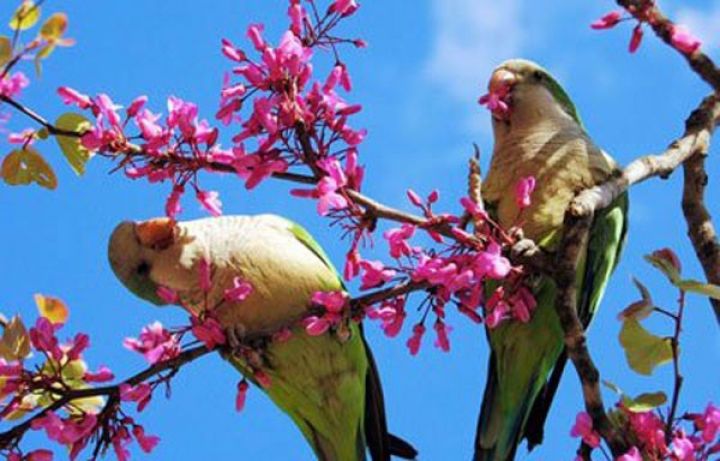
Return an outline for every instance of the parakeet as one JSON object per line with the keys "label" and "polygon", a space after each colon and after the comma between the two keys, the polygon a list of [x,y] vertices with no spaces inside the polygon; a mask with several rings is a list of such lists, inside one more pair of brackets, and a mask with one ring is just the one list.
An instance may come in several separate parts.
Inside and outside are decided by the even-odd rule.
{"label": "parakeet", "polygon": [[[525,235],[550,252],[556,249],[560,240],[565,209],[578,192],[605,181],[619,172],[617,164],[589,138],[568,95],[551,75],[536,63],[514,58],[495,68],[489,83],[490,95],[499,95],[502,103],[494,105],[492,121],[495,144],[488,174],[483,184],[483,198],[489,211],[505,229],[520,223]],[[542,441],[544,422],[567,359],[564,349],[563,332],[554,308],[556,289],[554,281],[548,276],[534,275],[530,283],[538,305],[529,323],[507,322],[487,332],[491,351],[487,381],[477,428],[474,459],[478,461],[511,461],[522,439],[527,437],[529,450]],[[578,288],[577,310],[580,318],[586,328],[597,308],[612,272],[617,265],[627,230],[628,197],[624,193],[609,207],[596,214],[585,250],[582,255],[576,281]],[[522,210],[516,200],[515,189],[520,180],[532,176],[537,180],[530,205]]]}
{"label": "parakeet", "polygon": [[[351,322],[348,337],[342,340],[329,333],[311,337],[297,322],[307,310],[314,292],[344,290],[343,284],[325,252],[301,226],[276,215],[253,216],[228,216],[180,222],[159,218],[143,222],[123,222],[114,229],[109,244],[109,260],[115,274],[125,286],[139,297],[158,305],[164,304],[156,292],[160,286],[176,291],[184,305],[197,312],[210,305],[221,325],[229,331],[244,333],[272,332],[284,325],[294,325],[291,337],[284,341],[271,341],[262,355],[262,370],[270,379],[270,385],[263,390],[295,422],[320,461],[365,460],[368,448],[374,461],[389,461],[391,454],[410,459],[416,456],[414,447],[387,432],[382,391],[374,360],[358,324]],[[231,287],[236,276],[253,287],[248,297],[240,302],[229,302],[224,297],[225,290]],[[210,263],[212,286],[206,294],[202,289],[198,275],[203,260]],[[232,354],[224,356],[240,371],[252,379],[252,373],[247,362]]]}

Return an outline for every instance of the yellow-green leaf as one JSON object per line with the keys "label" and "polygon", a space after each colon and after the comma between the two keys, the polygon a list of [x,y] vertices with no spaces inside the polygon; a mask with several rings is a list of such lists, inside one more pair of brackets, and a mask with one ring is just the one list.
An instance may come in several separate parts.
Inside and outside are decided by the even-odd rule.
{"label": "yellow-green leaf", "polygon": [[640,292],[642,299],[631,304],[617,315],[620,320],[624,320],[630,318],[641,320],[649,316],[654,311],[654,304],[649,291],[639,280],[633,277],[633,282]]}
{"label": "yellow-green leaf", "polygon": [[623,402],[624,406],[629,410],[633,412],[646,412],[658,407],[667,401],[667,397],[664,392],[658,391],[660,392],[648,393],[644,393],[634,398],[624,397]]}
{"label": "yellow-green leaf", "polygon": [[687,279],[685,280],[681,280],[675,284],[679,288],[682,290],[692,292],[710,297],[714,299],[720,300],[720,286],[712,284],[706,283],[701,282],[696,280]]}
{"label": "yellow-green leaf", "polygon": [[666,258],[661,252],[655,252],[649,255],[645,255],[644,258],[648,262],[662,272],[667,276],[671,283],[676,284],[680,279],[680,274],[677,268],[673,264],[670,259]]}
{"label": "yellow-green leaf", "polygon": [[49,132],[47,128],[44,127],[35,132],[36,137],[42,140],[46,140],[49,136]]}
{"label": "yellow-green leaf", "polygon": [[1,340],[0,355],[6,360],[11,361],[25,359],[30,353],[30,339],[26,329],[19,316],[15,316],[6,326]]}
{"label": "yellow-green leaf", "polygon": [[7,184],[12,185],[26,185],[34,182],[43,187],[54,190],[57,186],[57,179],[54,172],[50,166],[40,154],[34,148],[28,147],[26,149],[20,150],[15,150],[6,156],[0,168],[0,175]]}
{"label": "yellow-green leaf", "polygon": [[67,19],[67,15],[63,13],[55,13],[48,18],[41,27],[40,32],[41,37],[49,41],[54,41],[60,39],[64,34],[67,28],[68,21]]}
{"label": "yellow-green leaf", "polygon": [[620,387],[614,383],[608,380],[603,379],[601,382],[603,385],[617,394],[621,396],[625,395],[624,394]]}
{"label": "yellow-green leaf", "polygon": [[32,0],[24,0],[14,13],[10,21],[9,26],[14,30],[26,30],[34,26],[38,21],[40,17],[40,7],[36,6]]}
{"label": "yellow-green leaf", "polygon": [[[77,175],[84,175],[86,162],[91,158],[92,153],[82,145],[79,137],[59,135],[56,138],[59,145],[68,162]],[[80,114],[69,112],[60,116],[55,123],[56,127],[66,131],[70,131],[78,133],[82,133],[92,128],[91,122]]]}
{"label": "yellow-green leaf", "polygon": [[10,38],[6,36],[0,36],[0,66],[3,66],[12,59],[12,44]]}
{"label": "yellow-green leaf", "polygon": [[69,315],[69,310],[63,301],[57,298],[40,294],[35,294],[34,297],[40,316],[47,318],[52,324],[65,324]]}
{"label": "yellow-green leaf", "polygon": [[656,366],[672,360],[672,349],[670,339],[657,336],[646,330],[637,320],[632,319],[628,319],[623,322],[623,326],[619,336],[620,342],[625,351],[626,358],[630,367],[635,371],[644,375],[650,375]]}

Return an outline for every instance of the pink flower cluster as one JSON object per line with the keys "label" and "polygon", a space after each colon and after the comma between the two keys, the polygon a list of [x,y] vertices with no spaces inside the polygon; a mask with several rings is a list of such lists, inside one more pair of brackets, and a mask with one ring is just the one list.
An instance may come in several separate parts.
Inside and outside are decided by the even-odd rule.
{"label": "pink flower cluster", "polygon": [[[141,96],[130,103],[122,116],[118,107],[106,93],[91,97],[67,87],[58,88],[58,93],[64,102],[92,112],[95,119],[94,127],[81,137],[86,148],[122,159],[126,175],[133,179],[144,178],[151,182],[171,181],[173,186],[166,205],[167,216],[174,217],[181,212],[180,200],[189,182],[195,190],[195,195],[202,207],[215,217],[223,212],[218,192],[202,190],[198,184],[197,173],[201,170],[234,172],[244,179],[247,188],[252,189],[271,175],[285,173],[291,166],[305,164],[311,169],[317,185],[312,191],[295,191],[296,195],[318,199],[318,211],[322,214],[348,206],[343,193],[344,188],[359,189],[363,171],[357,164],[356,146],[362,142],[367,133],[350,127],[349,118],[361,110],[361,106],[345,102],[337,92],[338,86],[348,93],[352,87],[347,67],[338,60],[323,82],[313,80],[313,49],[333,47],[346,42],[363,47],[363,42],[336,38],[330,32],[340,20],[354,13],[360,5],[354,0],[333,1],[324,17],[315,19],[299,1],[291,0],[288,12],[290,24],[275,47],[265,38],[263,24],[249,25],[246,35],[258,57],[254,59],[227,39],[222,40],[221,52],[235,65],[231,72],[241,80],[226,75],[220,94],[220,106],[215,118],[223,125],[240,124],[240,129],[232,138],[232,148],[222,148],[218,142],[219,129],[199,117],[197,105],[173,96],[168,98],[166,118],[145,108],[147,97]],[[127,134],[133,124],[138,134]],[[345,170],[338,167],[341,159],[345,159]],[[135,138],[142,141],[136,145],[131,143]]]}
{"label": "pink flower cluster", "polygon": [[[630,410],[619,402],[618,407],[626,422],[626,431],[634,444],[628,452],[617,458],[616,461],[643,461],[643,459],[651,459],[661,461],[700,461],[710,459],[710,455],[720,453],[720,410],[710,402],[702,414],[686,414],[682,419],[692,422],[693,426],[691,434],[677,424],[673,426],[671,437],[667,438],[666,425],[658,413],[652,411],[636,412]],[[600,436],[593,428],[592,420],[586,412],[579,412],[576,421],[571,430],[571,436],[581,438],[583,442],[591,448],[597,448],[601,442]],[[670,440],[669,446],[666,440]]]}
{"label": "pink flower cluster", "polygon": [[[462,220],[455,216],[444,214],[436,215],[431,209],[440,197],[436,190],[423,199],[413,191],[408,191],[408,198],[412,204],[421,209],[429,224],[449,226],[454,239],[447,240],[431,227],[404,224],[386,231],[383,235],[388,242],[389,254],[397,263],[395,267],[388,267],[380,260],[365,260],[356,252],[349,253],[348,262],[354,269],[345,271],[346,279],[361,275],[361,289],[378,288],[397,280],[431,287],[425,303],[426,311],[421,322],[413,327],[413,333],[407,344],[413,356],[417,353],[426,329],[422,324],[429,311],[435,314],[436,347],[448,352],[450,345],[448,335],[451,329],[445,322],[446,305],[453,304],[462,313],[478,324],[484,320],[488,328],[495,328],[507,319],[528,322],[536,306],[532,293],[522,282],[522,269],[512,267],[510,262],[502,253],[508,241],[479,205],[466,197],[461,200],[461,205],[480,227],[483,240],[455,225]],[[393,337],[398,335],[407,316],[405,309],[406,296],[383,301],[379,306],[370,308],[365,312],[369,318],[379,320],[386,335]],[[517,186],[517,200],[521,207],[528,206],[534,185],[534,178],[526,178]],[[445,247],[442,251],[429,250],[410,242],[422,230],[432,239]],[[489,298],[485,299],[486,281],[496,281],[497,287]]]}
{"label": "pink flower cluster", "polygon": [[173,334],[163,327],[161,323],[157,321],[143,328],[138,338],[126,338],[123,343],[126,348],[139,353],[143,355],[149,364],[153,364],[176,357],[180,352],[180,344],[177,336]]}
{"label": "pink flower cluster", "polygon": [[302,323],[306,331],[309,335],[316,336],[322,335],[332,327],[338,325],[343,318],[343,314],[348,302],[348,295],[343,291],[331,291],[327,292],[315,292],[312,296],[312,303],[325,309],[323,315],[315,315],[309,316],[303,319]]}

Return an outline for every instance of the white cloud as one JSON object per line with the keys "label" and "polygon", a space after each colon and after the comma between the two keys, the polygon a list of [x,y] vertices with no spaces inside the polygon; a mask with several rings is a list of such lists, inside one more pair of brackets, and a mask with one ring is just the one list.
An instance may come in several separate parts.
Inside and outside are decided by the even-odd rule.
{"label": "white cloud", "polygon": [[479,96],[492,69],[506,59],[520,55],[524,37],[521,15],[522,7],[521,0],[432,0],[432,16],[434,23],[434,37],[431,54],[426,64],[426,75],[452,98],[464,102],[475,99]]}
{"label": "white cloud", "polygon": [[690,31],[701,39],[703,43],[703,48],[707,50],[720,48],[720,1],[715,1],[714,5],[711,10],[702,10],[695,8],[686,7],[679,9],[676,15],[675,14],[677,23],[685,25]]}

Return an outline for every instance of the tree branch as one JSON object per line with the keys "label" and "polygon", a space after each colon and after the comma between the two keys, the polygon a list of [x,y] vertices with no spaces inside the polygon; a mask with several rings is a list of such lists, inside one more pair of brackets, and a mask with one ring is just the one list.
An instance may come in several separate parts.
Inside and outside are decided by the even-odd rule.
{"label": "tree branch", "polygon": [[582,326],[577,314],[576,305],[577,293],[576,276],[580,254],[585,245],[595,212],[608,206],[632,185],[657,176],[665,178],[696,152],[707,152],[711,135],[720,117],[720,102],[715,94],[706,97],[687,119],[685,133],[660,154],[644,156],[632,162],[617,176],[604,183],[581,192],[571,203],[565,214],[563,238],[556,256],[556,282],[558,290],[556,308],[564,333],[565,345],[581,381],[586,408],[593,420],[593,425],[608,443],[614,456],[619,456],[627,450],[628,445],[622,434],[613,427],[605,412],[599,385],[599,373],[591,358]]}
{"label": "tree branch", "polygon": [[56,390],[60,398],[44,409],[23,422],[0,434],[0,451],[11,447],[31,426],[33,422],[50,412],[58,410],[74,400],[98,396],[106,396],[117,399],[120,397],[120,385],[127,384],[134,386],[139,384],[151,377],[155,376],[164,371],[176,369],[212,351],[203,346],[199,346],[186,350],[174,358],[156,364],[134,375],[115,385],[82,389],[64,390]]}

